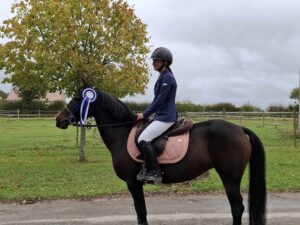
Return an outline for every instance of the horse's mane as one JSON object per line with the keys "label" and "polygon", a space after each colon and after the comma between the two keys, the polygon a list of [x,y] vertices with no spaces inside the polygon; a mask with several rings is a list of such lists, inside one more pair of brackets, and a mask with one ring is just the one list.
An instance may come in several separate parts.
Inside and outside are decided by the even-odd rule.
{"label": "horse's mane", "polygon": [[136,117],[134,113],[129,109],[127,105],[115,97],[111,96],[108,94],[98,90],[99,102],[99,103],[101,106],[101,107],[106,109],[110,112],[113,117],[121,121],[132,121],[136,119]]}

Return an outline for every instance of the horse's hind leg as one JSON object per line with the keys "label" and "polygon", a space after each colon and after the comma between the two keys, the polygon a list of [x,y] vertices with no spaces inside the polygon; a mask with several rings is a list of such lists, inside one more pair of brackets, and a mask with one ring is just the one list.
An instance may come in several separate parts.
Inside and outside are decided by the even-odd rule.
{"label": "horse's hind leg", "polygon": [[242,215],[244,211],[243,198],[240,191],[240,187],[241,179],[235,180],[228,180],[225,178],[220,177],[222,178],[223,184],[225,188],[228,199],[230,203],[232,215],[233,217],[233,225],[241,225],[242,219]]}
{"label": "horse's hind leg", "polygon": [[133,198],[134,202],[135,209],[137,214],[138,224],[139,225],[148,225],[147,218],[147,214],[145,200],[144,195],[142,182],[134,181],[130,182],[127,182],[127,185],[130,192]]}

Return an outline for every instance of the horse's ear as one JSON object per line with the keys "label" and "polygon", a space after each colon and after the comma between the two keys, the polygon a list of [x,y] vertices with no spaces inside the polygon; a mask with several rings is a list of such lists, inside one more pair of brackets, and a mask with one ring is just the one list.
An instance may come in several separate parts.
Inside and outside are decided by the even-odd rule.
{"label": "horse's ear", "polygon": [[84,80],[83,76],[81,76],[81,79],[83,83],[84,87],[88,87],[89,85],[85,79]]}

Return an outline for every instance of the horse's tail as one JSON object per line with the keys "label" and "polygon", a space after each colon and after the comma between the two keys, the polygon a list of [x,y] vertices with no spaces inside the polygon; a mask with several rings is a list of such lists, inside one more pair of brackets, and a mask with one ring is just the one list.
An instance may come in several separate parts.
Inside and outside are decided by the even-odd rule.
{"label": "horse's tail", "polygon": [[249,182],[250,182],[248,202],[249,206],[249,225],[265,225],[266,221],[265,217],[266,199],[266,191],[265,168],[265,155],[264,148],[262,143],[256,134],[252,131],[250,129],[244,128],[244,132],[249,136],[252,148],[250,160],[250,171]]}

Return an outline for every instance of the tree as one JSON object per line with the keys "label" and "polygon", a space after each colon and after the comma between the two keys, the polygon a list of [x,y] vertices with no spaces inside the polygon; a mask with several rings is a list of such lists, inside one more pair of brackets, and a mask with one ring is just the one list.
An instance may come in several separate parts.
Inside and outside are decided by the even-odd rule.
{"label": "tree", "polygon": [[289,97],[292,99],[297,100],[298,102],[299,98],[299,88],[297,87],[298,88],[293,88],[291,92]]}
{"label": "tree", "polygon": [[299,87],[297,87],[293,89],[292,90],[289,97],[292,99],[293,99],[297,101],[298,101],[298,105],[293,109],[298,111],[298,120],[297,133],[300,134],[300,106],[299,102],[300,104],[299,99]]}
{"label": "tree", "polygon": [[13,5],[12,10],[15,16],[5,21],[0,30],[1,37],[10,39],[7,43],[0,45],[0,69],[5,69],[6,77],[4,82],[9,82],[23,90],[32,90],[34,86],[42,96],[46,89],[51,91],[64,90],[69,97],[73,94],[75,87],[80,86],[81,77],[85,78],[88,82],[118,97],[122,97],[128,94],[143,93],[148,80],[147,74],[148,70],[145,60],[149,49],[146,45],[148,39],[145,25],[134,15],[134,10],[121,0],[63,0],[44,1],[34,0],[23,0]]}
{"label": "tree", "polygon": [[8,94],[1,90],[0,91],[0,99],[6,99],[8,95]]}
{"label": "tree", "polygon": [[[148,82],[146,58],[149,48],[146,44],[149,40],[147,36],[146,25],[134,14],[134,10],[122,0],[53,0],[49,1],[31,0],[23,0],[13,5],[12,10],[15,16],[3,22],[4,24],[0,29],[0,37],[10,39],[7,43],[0,45],[0,69],[4,69],[6,75],[5,82],[9,82],[18,87],[20,91],[37,89],[41,95],[46,89],[50,91],[62,90],[70,97],[81,84],[81,77],[89,83],[106,91],[117,97],[123,97],[128,94],[143,93]],[[85,132],[83,129],[81,140],[83,140]]]}
{"label": "tree", "polygon": [[14,89],[17,94],[22,100],[22,102],[29,104],[33,102],[33,100],[37,100],[46,95],[46,87],[43,85],[38,85],[37,83],[35,86],[33,81],[32,84],[33,85],[27,86],[23,83],[19,83],[18,86],[19,87],[14,87]]}

